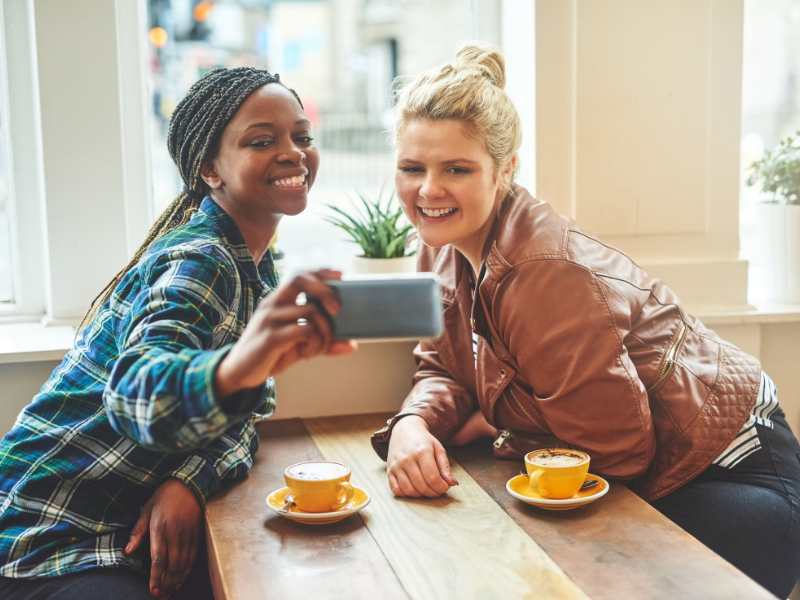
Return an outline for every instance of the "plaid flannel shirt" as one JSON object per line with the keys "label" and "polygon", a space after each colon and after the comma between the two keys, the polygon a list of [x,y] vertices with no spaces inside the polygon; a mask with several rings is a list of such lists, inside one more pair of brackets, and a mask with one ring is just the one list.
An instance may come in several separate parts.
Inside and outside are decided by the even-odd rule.
{"label": "plaid flannel shirt", "polygon": [[129,558],[122,553],[142,506],[163,481],[173,477],[185,483],[202,503],[226,483],[243,478],[250,469],[258,442],[253,422],[275,409],[272,379],[257,389],[241,391],[221,409],[213,385],[216,366],[241,334],[260,299],[278,284],[270,252],[256,266],[234,221],[208,197],[188,223],[160,238],[124,277],[32,401],[19,415],[14,426],[0,442],[0,577],[49,577],[98,567],[125,566],[142,570],[147,560],[146,551]]}

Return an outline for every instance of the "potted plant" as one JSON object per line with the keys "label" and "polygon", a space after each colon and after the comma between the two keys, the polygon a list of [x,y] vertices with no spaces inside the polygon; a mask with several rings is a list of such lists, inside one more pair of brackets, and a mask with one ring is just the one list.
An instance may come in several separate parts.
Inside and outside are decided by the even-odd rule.
{"label": "potted plant", "polygon": [[751,164],[747,185],[760,188],[761,196],[756,209],[760,258],[763,260],[768,279],[764,283],[763,298],[768,301],[782,303],[800,303],[800,131],[781,140],[777,146],[765,152],[761,158]]}
{"label": "potted plant", "polygon": [[370,200],[362,193],[357,194],[361,204],[349,211],[331,204],[326,205],[332,212],[325,220],[345,232],[350,240],[359,246],[361,254],[353,258],[353,270],[358,273],[373,273],[414,272],[416,265],[415,251],[410,245],[413,227],[405,220],[402,208],[394,203],[394,193],[390,194],[387,200],[383,201],[383,191],[374,200]]}

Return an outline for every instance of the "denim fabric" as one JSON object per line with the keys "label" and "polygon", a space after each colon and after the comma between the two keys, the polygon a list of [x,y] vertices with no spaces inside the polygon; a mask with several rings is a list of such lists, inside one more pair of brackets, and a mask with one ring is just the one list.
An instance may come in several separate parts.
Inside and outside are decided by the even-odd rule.
{"label": "denim fabric", "polygon": [[[147,575],[127,568],[100,568],[73,574],[43,578],[8,578],[0,577],[0,599],[9,600],[154,600],[149,593]],[[201,542],[193,568],[181,588],[172,596],[172,600],[214,600],[207,566],[207,556],[205,544]]]}
{"label": "denim fabric", "polygon": [[654,502],[653,506],[728,561],[780,598],[787,598],[800,574],[800,447],[782,412],[779,408],[772,416],[773,429],[757,425],[762,448],[731,470],[713,465],[692,481],[675,492]]}

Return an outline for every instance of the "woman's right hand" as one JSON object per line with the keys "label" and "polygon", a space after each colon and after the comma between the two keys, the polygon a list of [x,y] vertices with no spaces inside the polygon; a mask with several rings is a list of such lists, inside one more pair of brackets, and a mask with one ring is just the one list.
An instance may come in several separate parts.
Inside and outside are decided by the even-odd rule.
{"label": "woman's right hand", "polygon": [[[346,354],[356,349],[353,341],[334,341],[329,320],[321,308],[332,316],[340,310],[340,303],[334,291],[323,281],[327,279],[341,279],[340,271],[324,269],[313,272],[301,273],[280,286],[259,304],[240,338],[219,365],[215,381],[217,393],[223,398],[239,390],[256,387],[264,383],[270,376],[280,373],[295,362],[321,354]],[[316,300],[299,305],[296,300],[301,293]]]}
{"label": "woman's right hand", "polygon": [[451,475],[449,462],[444,447],[428,430],[427,425],[421,417],[414,415],[408,415],[399,420],[392,429],[387,456],[387,473],[391,490],[395,496],[418,497],[437,497],[447,492],[450,487],[459,484]]}

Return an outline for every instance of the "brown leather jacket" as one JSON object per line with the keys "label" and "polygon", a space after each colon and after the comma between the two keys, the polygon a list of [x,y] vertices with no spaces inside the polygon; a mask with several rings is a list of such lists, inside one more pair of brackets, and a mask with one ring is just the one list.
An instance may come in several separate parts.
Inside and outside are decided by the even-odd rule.
{"label": "brown leather jacket", "polygon": [[[631,479],[634,489],[651,501],[672,492],[702,472],[736,436],[756,400],[761,370],[759,362],[683,311],[674,292],[650,276],[623,253],[586,234],[519,187],[514,187],[499,209],[474,300],[471,290],[471,267],[453,247],[421,249],[417,269],[436,272],[442,279],[445,332],[438,340],[421,342],[414,351],[418,364],[413,387],[398,414],[371,439],[376,450],[385,460],[392,425],[404,415],[417,414],[424,418],[433,434],[445,443],[477,408],[502,432],[495,442],[496,456],[516,457],[536,447],[564,445],[584,449],[592,456],[592,470],[613,477]],[[477,364],[473,361],[471,323],[478,335]]]}

